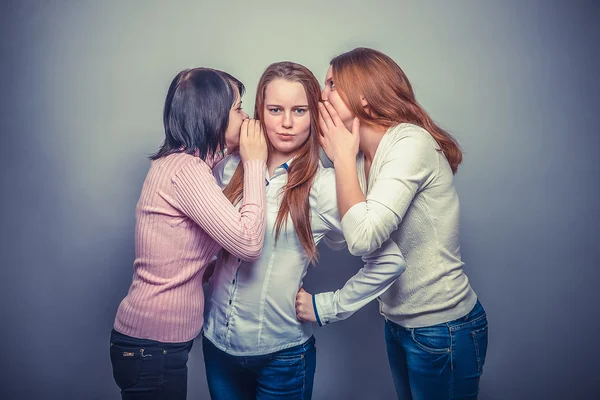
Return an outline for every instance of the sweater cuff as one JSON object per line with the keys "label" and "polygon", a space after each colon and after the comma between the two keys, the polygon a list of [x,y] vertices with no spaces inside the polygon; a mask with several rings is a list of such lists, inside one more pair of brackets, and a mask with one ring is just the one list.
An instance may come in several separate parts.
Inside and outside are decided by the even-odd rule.
{"label": "sweater cuff", "polygon": [[252,175],[250,176],[259,175],[261,179],[264,179],[264,175],[266,170],[266,162],[262,160],[248,160],[243,163],[244,171],[244,175]]}

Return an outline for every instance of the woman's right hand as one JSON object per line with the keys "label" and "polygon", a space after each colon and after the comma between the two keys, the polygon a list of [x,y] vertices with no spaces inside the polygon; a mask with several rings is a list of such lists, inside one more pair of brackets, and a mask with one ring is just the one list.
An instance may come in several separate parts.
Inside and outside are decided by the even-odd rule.
{"label": "woman's right hand", "polygon": [[258,160],[267,161],[268,153],[267,145],[261,122],[255,119],[248,119],[243,121],[240,131],[239,151],[242,162],[253,160]]}

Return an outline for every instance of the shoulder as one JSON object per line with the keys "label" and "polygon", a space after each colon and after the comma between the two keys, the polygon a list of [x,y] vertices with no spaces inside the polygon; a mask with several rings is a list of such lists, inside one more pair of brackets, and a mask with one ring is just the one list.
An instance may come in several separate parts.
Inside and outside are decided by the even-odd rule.
{"label": "shoulder", "polygon": [[209,165],[200,158],[196,156],[184,153],[177,153],[166,156],[162,160],[157,160],[160,164],[162,169],[169,174],[174,181],[181,179],[188,179],[190,178],[203,180],[212,177],[212,171]]}
{"label": "shoulder", "polygon": [[318,208],[319,209],[329,209],[331,204],[336,205],[337,203],[336,188],[336,180],[334,168],[325,168],[320,161],[319,166],[311,189],[315,192]]}
{"label": "shoulder", "polygon": [[403,159],[419,159],[431,161],[437,158],[440,147],[430,133],[422,127],[413,124],[403,123],[388,129],[382,142],[384,149],[384,157],[386,160]]}
{"label": "shoulder", "polygon": [[327,168],[323,166],[322,162],[319,161],[318,167],[313,184],[313,189],[317,188],[320,192],[322,187],[329,187],[335,191],[335,168]]}
{"label": "shoulder", "polygon": [[387,132],[389,145],[397,145],[404,140],[404,143],[409,142],[425,147],[428,147],[434,150],[438,150],[439,146],[431,134],[425,129],[417,125],[406,123],[402,123],[395,126],[390,127]]}

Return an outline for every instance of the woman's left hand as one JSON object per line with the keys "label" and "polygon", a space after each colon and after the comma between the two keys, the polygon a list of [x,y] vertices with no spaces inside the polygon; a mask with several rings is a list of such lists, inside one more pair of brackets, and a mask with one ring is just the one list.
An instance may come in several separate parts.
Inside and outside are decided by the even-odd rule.
{"label": "woman's left hand", "polygon": [[360,124],[359,119],[355,117],[352,124],[352,133],[347,129],[336,110],[330,103],[325,101],[319,104],[319,122],[322,133],[322,137],[319,137],[321,146],[328,157],[335,165],[336,161],[342,159],[351,162],[355,162],[359,147],[360,139],[359,130]]}
{"label": "woman's left hand", "polygon": [[297,319],[301,321],[316,322],[316,317],[314,311],[312,300],[312,295],[304,290],[302,287],[297,293],[296,300],[296,311]]}

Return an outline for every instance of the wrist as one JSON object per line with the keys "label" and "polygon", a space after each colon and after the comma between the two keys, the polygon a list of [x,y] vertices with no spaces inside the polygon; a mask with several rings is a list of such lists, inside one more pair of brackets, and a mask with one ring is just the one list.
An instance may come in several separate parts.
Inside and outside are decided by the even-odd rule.
{"label": "wrist", "polygon": [[356,163],[356,158],[355,156],[345,155],[339,155],[339,156],[334,159],[336,160],[332,160],[334,167],[347,167]]}

